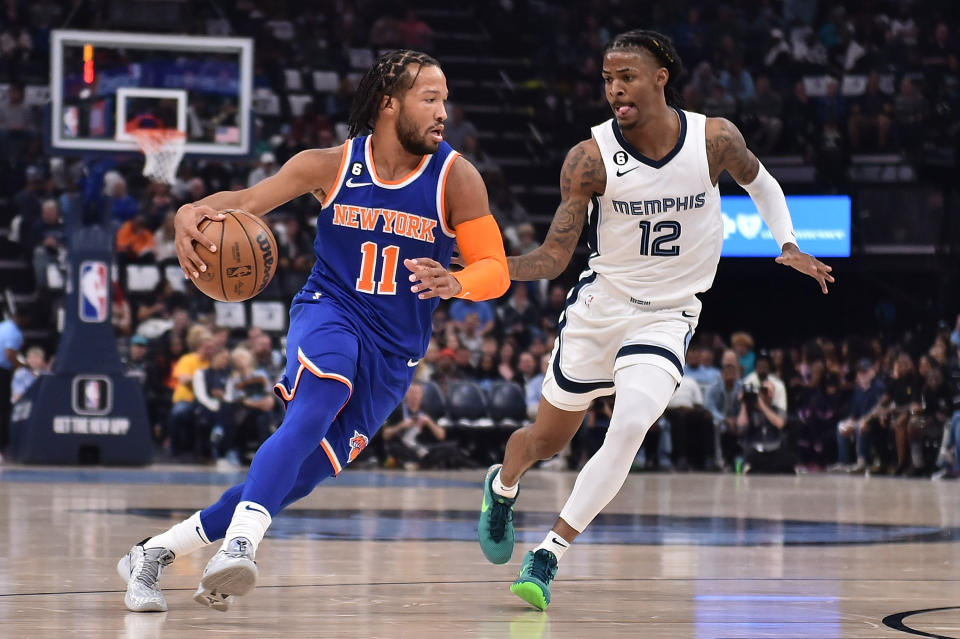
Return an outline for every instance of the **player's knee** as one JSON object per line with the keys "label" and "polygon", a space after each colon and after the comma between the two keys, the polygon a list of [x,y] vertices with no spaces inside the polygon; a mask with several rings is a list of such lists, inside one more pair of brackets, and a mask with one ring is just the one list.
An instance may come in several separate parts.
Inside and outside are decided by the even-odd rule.
{"label": "player's knee", "polygon": [[663,412],[663,402],[659,402],[644,393],[639,392],[621,399],[618,396],[618,402],[624,402],[623,406],[618,405],[605,439],[604,446],[613,446],[634,451],[640,447],[647,433]]}
{"label": "player's knee", "polygon": [[618,424],[616,428],[608,429],[603,446],[613,447],[634,452],[640,448],[647,433],[656,419],[644,416],[638,416],[629,418]]}

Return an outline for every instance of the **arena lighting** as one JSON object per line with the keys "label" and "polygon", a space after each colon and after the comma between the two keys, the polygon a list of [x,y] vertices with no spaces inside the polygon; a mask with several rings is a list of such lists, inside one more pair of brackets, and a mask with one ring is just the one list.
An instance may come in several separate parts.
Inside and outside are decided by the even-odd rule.
{"label": "arena lighting", "polygon": [[83,60],[84,64],[83,75],[83,80],[85,84],[92,84],[95,78],[94,61],[94,47],[90,44],[85,44],[83,47]]}

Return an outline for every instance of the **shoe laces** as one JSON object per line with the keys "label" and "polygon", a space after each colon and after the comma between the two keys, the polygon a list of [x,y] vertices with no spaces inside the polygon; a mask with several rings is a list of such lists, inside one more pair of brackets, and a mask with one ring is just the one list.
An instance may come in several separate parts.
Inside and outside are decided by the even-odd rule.
{"label": "shoe laces", "polygon": [[558,565],[555,555],[546,549],[540,549],[535,552],[529,574],[544,583],[549,584],[555,577]]}
{"label": "shoe laces", "polygon": [[172,552],[164,548],[144,548],[143,555],[139,568],[133,578],[149,588],[156,588],[163,567],[172,563],[174,556]]}
{"label": "shoe laces", "polygon": [[506,525],[508,522],[512,522],[513,516],[512,505],[514,501],[491,492],[493,496],[493,502],[490,508],[489,514],[490,536],[494,541],[499,543],[504,538]]}

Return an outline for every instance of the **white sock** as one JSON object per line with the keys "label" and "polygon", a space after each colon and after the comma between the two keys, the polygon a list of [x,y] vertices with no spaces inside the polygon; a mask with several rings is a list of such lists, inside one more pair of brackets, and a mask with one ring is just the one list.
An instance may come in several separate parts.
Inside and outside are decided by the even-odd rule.
{"label": "white sock", "polygon": [[145,548],[163,547],[171,550],[177,557],[189,554],[211,543],[203,529],[200,517],[200,511],[197,511],[187,519],[173,526],[165,532],[151,538],[144,543]]}
{"label": "white sock", "polygon": [[518,483],[512,486],[507,486],[502,483],[501,476],[502,469],[496,473],[496,474],[492,481],[492,490],[497,494],[504,497],[511,498],[511,499],[516,497],[518,492]]}
{"label": "white sock", "polygon": [[545,538],[534,550],[534,552],[540,549],[546,549],[553,553],[559,561],[570,546],[570,542],[565,541],[558,533],[552,530]]}
{"label": "white sock", "polygon": [[262,540],[268,527],[271,523],[272,519],[265,507],[254,502],[248,501],[241,501],[236,508],[230,524],[226,532],[221,550],[227,550],[230,540],[239,537],[244,537],[251,543],[254,554],[259,544]]}

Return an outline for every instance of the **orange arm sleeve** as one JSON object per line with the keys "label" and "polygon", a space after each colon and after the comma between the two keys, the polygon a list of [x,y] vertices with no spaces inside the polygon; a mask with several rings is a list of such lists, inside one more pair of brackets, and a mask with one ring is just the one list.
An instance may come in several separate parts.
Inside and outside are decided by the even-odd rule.
{"label": "orange arm sleeve", "polygon": [[461,292],[455,297],[474,301],[480,301],[498,297],[507,291],[510,285],[509,273],[501,234],[498,226],[492,215],[488,214],[462,223],[455,228],[459,250],[466,264],[464,269],[452,275],[461,283]]}

